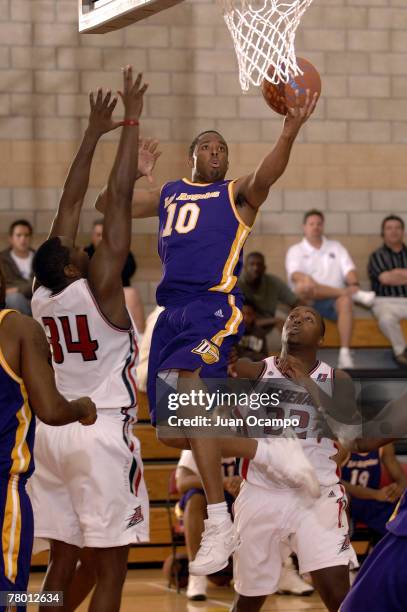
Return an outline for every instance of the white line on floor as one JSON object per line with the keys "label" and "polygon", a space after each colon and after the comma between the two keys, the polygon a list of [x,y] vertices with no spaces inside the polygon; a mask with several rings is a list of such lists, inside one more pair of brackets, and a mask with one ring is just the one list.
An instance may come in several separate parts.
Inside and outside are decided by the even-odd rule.
{"label": "white line on floor", "polygon": [[[233,600],[229,601],[224,601],[216,600],[211,598],[207,598],[206,601],[207,602],[222,606],[226,609],[233,603]],[[147,585],[150,586],[155,587],[155,588],[176,594],[176,591],[172,588],[167,587],[161,584],[148,582]],[[184,593],[180,590],[180,595],[186,597]]]}

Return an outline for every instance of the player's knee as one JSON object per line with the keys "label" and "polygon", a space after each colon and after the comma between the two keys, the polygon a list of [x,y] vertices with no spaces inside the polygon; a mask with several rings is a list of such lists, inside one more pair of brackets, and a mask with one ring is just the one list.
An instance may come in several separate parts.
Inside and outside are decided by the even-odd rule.
{"label": "player's knee", "polygon": [[199,373],[200,375],[201,368],[199,368],[193,371],[189,370],[179,370],[179,373],[178,371],[179,378],[185,378],[183,379],[190,378],[199,378]]}
{"label": "player's knee", "polygon": [[124,582],[127,571],[128,547],[118,547],[113,549],[95,549],[95,572],[98,581],[109,582],[121,586]]}

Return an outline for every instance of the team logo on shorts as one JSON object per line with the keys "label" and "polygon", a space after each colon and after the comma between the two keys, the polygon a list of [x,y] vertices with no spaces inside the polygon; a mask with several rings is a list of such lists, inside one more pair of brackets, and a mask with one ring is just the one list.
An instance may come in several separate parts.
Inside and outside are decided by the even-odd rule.
{"label": "team logo on shorts", "polygon": [[213,364],[219,361],[219,350],[217,346],[209,341],[205,339],[200,342],[200,344],[190,351],[201,356],[202,360],[209,365]]}
{"label": "team logo on shorts", "polygon": [[339,554],[346,551],[350,549],[350,537],[348,533],[345,537],[343,542],[339,551]]}
{"label": "team logo on shorts", "polygon": [[127,519],[129,521],[127,525],[126,529],[128,529],[136,525],[144,520],[141,505],[134,509],[134,513]]}

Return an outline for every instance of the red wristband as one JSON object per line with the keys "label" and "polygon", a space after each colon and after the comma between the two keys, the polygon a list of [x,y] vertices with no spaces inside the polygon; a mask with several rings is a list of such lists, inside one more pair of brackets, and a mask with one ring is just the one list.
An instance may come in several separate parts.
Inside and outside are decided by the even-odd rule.
{"label": "red wristband", "polygon": [[139,126],[139,121],[135,119],[125,119],[123,122],[123,126]]}

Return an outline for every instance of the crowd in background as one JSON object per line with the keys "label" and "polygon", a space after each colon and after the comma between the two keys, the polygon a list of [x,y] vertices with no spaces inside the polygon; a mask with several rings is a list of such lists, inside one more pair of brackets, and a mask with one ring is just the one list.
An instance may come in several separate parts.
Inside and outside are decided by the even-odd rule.
{"label": "crowd in background", "polygon": [[[325,318],[337,322],[340,340],[339,367],[354,367],[350,346],[354,314],[353,304],[358,303],[372,310],[380,328],[392,344],[395,362],[401,367],[407,367],[406,343],[399,321],[407,316],[407,248],[404,242],[404,221],[393,214],[384,218],[381,225],[382,246],[369,255],[368,273],[371,284],[371,291],[363,291],[360,287],[357,269],[348,251],[340,242],[326,238],[324,234],[324,214],[314,209],[305,213],[303,221],[303,239],[289,248],[285,258],[287,282],[267,271],[264,254],[252,251],[246,257],[238,285],[244,296],[243,315],[246,330],[235,349],[237,356],[259,361],[267,357],[280,340],[284,319],[281,309],[289,310],[298,305],[312,305]],[[386,523],[407,483],[407,479],[395,455],[393,446],[389,445],[381,451],[365,454],[353,453],[346,458],[343,469],[343,484],[352,500],[351,513],[355,525],[361,521],[368,526],[376,543],[383,535]],[[9,246],[0,253],[0,262],[7,281],[6,306],[31,315],[34,250],[32,246],[33,227],[26,219],[17,219],[9,227]],[[206,505],[200,479],[190,451],[184,451],[176,472],[177,485],[181,498],[177,508],[184,525],[188,557],[193,560],[200,542]],[[131,251],[121,274],[127,306],[142,338],[138,374],[138,390],[145,391],[149,350],[153,328],[162,308],[157,306],[144,321],[144,309],[138,290],[131,284],[138,265]],[[302,595],[313,591],[313,587],[298,574],[293,559],[289,558],[283,568],[279,586],[280,592]],[[237,474],[234,458],[224,459],[224,483],[226,495],[232,505],[242,480]],[[206,599],[207,577],[190,577],[186,595],[191,599]],[[91,259],[102,238],[104,220],[96,220],[93,225],[89,244],[83,248]],[[394,482],[383,485],[383,467]]]}
{"label": "crowd in background", "polygon": [[[279,340],[284,320],[278,313],[278,308],[290,309],[300,304],[311,304],[324,318],[337,322],[340,341],[338,366],[346,368],[355,367],[350,347],[354,317],[353,304],[357,303],[372,310],[381,330],[391,343],[395,361],[399,367],[407,367],[407,345],[399,322],[407,316],[407,248],[404,242],[405,223],[400,216],[389,215],[383,219],[381,226],[382,246],[369,255],[368,272],[371,285],[371,291],[361,290],[356,266],[346,248],[340,242],[326,238],[324,231],[324,214],[314,208],[305,213],[303,221],[303,239],[289,248],[285,258],[287,282],[267,272],[264,255],[259,252],[248,253],[238,284],[245,298],[243,313],[246,329],[237,349],[239,355],[260,361],[273,349]],[[6,305],[30,316],[33,278],[32,265],[34,251],[31,247],[33,228],[26,219],[17,219],[9,227],[9,247],[0,253],[0,260],[7,282]],[[132,282],[137,266],[134,255],[130,253],[122,273],[126,304],[141,335],[145,330],[144,308],[139,292]],[[84,249],[91,258],[102,237],[103,219],[94,222],[89,245]],[[151,332],[159,312],[156,308],[148,319],[147,334]]]}

